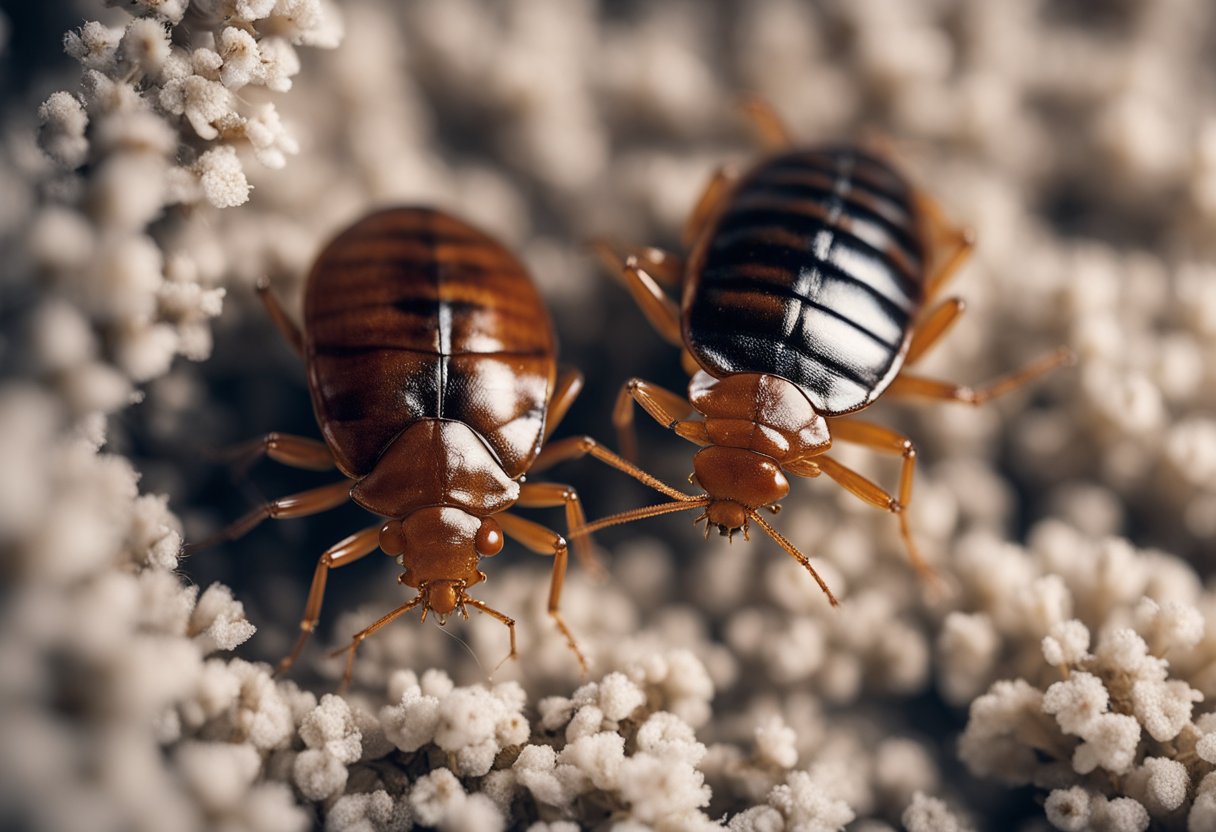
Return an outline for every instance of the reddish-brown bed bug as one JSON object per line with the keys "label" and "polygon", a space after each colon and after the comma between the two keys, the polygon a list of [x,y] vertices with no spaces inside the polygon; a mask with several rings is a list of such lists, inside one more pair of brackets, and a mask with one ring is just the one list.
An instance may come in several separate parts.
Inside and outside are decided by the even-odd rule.
{"label": "reddish-brown bed bug", "polygon": [[[350,680],[356,649],[365,638],[418,605],[443,621],[454,611],[468,618],[467,606],[481,611],[509,627],[512,657],[516,654],[514,620],[468,594],[486,575],[478,569],[480,559],[498,554],[509,535],[533,551],[554,557],[548,611],[585,670],[586,662],[558,609],[567,563],[567,544],[562,536],[532,521],[506,512],[509,507],[564,507],[569,530],[582,542],[583,509],[575,491],[567,485],[524,481],[524,475],[584,452],[579,438],[546,443],[582,388],[582,374],[570,369],[557,372],[555,334],[540,296],[518,260],[488,235],[440,211],[422,208],[397,208],[372,213],[345,230],[320,252],[307,281],[302,329],[296,327],[264,285],[259,291],[274,322],[305,360],[312,403],[324,441],[274,433],[245,445],[246,462],[265,456],[291,466],[320,470],[336,467],[345,477],[337,482],[266,503],[216,536],[227,540],[246,533],[264,519],[300,517],[331,509],[351,500],[383,519],[328,548],[318,561],[296,643],[279,670],[290,668],[318,621],[329,572],[381,549],[401,564],[400,584],[418,590],[415,596],[355,635],[349,647],[344,684]],[[585,542],[575,548],[590,561]]]}
{"label": "reddish-brown bed bug", "polygon": [[[961,299],[949,298],[930,305],[973,247],[971,232],[950,226],[933,200],[914,187],[877,152],[850,146],[796,148],[781,121],[763,101],[750,100],[746,107],[772,152],[738,177],[719,169],[691,214],[683,234],[691,252],[687,261],[653,248],[635,249],[622,258],[611,244],[596,243],[597,254],[621,273],[632,296],[660,335],[683,350],[684,366],[692,376],[687,398],[636,377],[625,383],[613,415],[625,457],[635,457],[633,406],[638,403],[652,418],[698,446],[692,479],[705,493],[693,497],[666,486],[660,489],[674,501],[628,511],[588,524],[585,531],[686,509],[704,508],[698,520],[728,536],[754,522],[812,574],[833,605],[838,601],[805,556],[758,513],[760,508],[776,509],[789,490],[788,475],[813,477],[825,474],[862,500],[895,514],[912,564],[923,577],[933,574],[913,544],[906,513],[911,498],[916,449],[910,439],[888,428],[851,417],[883,395],[980,403],[1015,388],[1070,359],[1071,351],[1061,349],[983,387],[971,388],[906,373],[953,324],[964,309]],[[826,454],[835,439],[903,457],[896,497]],[[679,306],[663,289],[663,284],[683,291]]]}

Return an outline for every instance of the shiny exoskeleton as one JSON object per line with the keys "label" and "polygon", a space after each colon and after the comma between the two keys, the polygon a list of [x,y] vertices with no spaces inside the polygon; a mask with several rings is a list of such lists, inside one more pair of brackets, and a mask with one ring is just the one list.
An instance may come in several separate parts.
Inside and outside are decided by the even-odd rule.
{"label": "shiny exoskeleton", "polygon": [[785,152],[761,163],[741,181],[719,217],[700,236],[689,262],[683,319],[685,342],[699,365],[716,378],[762,370],[797,384],[822,415],[839,415],[873,403],[901,368],[914,314],[922,303],[924,256],[911,189],[885,162],[854,147]]}
{"label": "shiny exoskeleton", "polygon": [[265,518],[296,517],[323,511],[351,500],[383,519],[328,549],[318,562],[296,644],[279,669],[290,667],[316,625],[329,571],[381,549],[403,567],[398,582],[417,591],[415,596],[352,638],[345,679],[350,677],[355,651],[364,638],[419,604],[440,619],[471,606],[503,622],[510,630],[511,656],[515,655],[514,621],[469,595],[469,590],[486,579],[478,561],[502,550],[505,533],[537,552],[554,556],[548,611],[585,668],[585,662],[558,610],[568,548],[561,535],[506,511],[510,506],[564,506],[570,531],[578,533],[585,520],[576,492],[564,484],[523,482],[525,474],[586,451],[578,438],[545,444],[583,386],[579,372],[557,372],[555,335],[541,298],[519,261],[488,235],[442,212],[424,208],[400,208],[371,213],[340,234],[321,251],[307,281],[302,331],[294,325],[264,286],[261,294],[273,319],[305,359],[312,403],[325,442],[273,433],[244,447],[248,460],[264,455],[296,467],[340,470],[342,481],[268,503],[225,530],[225,538],[243,534]]}
{"label": "shiny exoskeleton", "polygon": [[[924,575],[932,574],[914,546],[907,519],[916,453],[913,443],[896,431],[851,417],[883,395],[925,397],[977,404],[1014,388],[1070,358],[1062,349],[980,389],[915,376],[905,371],[937,341],[964,310],[955,297],[929,305],[972,248],[971,233],[948,225],[933,200],[910,184],[880,154],[861,147],[797,148],[776,116],[761,102],[751,101],[748,108],[774,151],[740,176],[719,170],[691,216],[684,233],[691,250],[687,261],[650,247],[631,251],[622,261],[612,245],[598,244],[599,255],[620,269],[635,300],[665,339],[683,348],[684,364],[692,374],[687,398],[635,378],[621,390],[614,416],[626,457],[634,456],[633,407],[635,402],[657,421],[703,448],[694,455],[694,480],[705,492],[694,497],[663,486],[673,502],[628,511],[590,524],[585,531],[665,513],[703,507],[701,519],[727,536],[755,522],[813,575],[834,605],[837,601],[805,556],[757,513],[762,507],[775,511],[790,489],[787,475],[811,477],[826,474],[861,499],[896,514],[912,564]],[[896,497],[829,456],[833,440],[852,442],[904,458]],[[660,283],[682,290],[678,307]]]}

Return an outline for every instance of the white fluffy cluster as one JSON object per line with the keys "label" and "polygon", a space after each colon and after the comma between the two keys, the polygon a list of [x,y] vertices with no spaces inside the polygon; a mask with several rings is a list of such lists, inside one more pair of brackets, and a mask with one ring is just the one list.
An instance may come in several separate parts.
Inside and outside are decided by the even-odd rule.
{"label": "white fluffy cluster", "polygon": [[[1216,538],[1216,293],[1209,258],[1216,207],[1216,120],[1206,92],[1210,3],[1000,4],[957,0],[637,4],[619,12],[569,0],[367,0],[342,4],[347,48],[311,53],[337,34],[319,0],[114,0],[114,14],[71,33],[65,45],[84,73],[79,91],[52,95],[41,108],[43,160],[16,141],[0,146],[0,233],[18,246],[36,302],[13,356],[36,384],[0,390],[0,538],[15,585],[0,644],[6,663],[0,755],[4,799],[48,827],[300,830],[322,818],[328,830],[467,829],[702,828],[952,832],[994,824],[990,807],[948,780],[958,752],[951,737],[925,734],[971,707],[961,753],[974,772],[999,783],[1033,784],[1059,830],[1216,827],[1215,599],[1181,558],[1126,543],[1124,532],[1189,557]],[[810,578],[765,538],[705,545],[678,519],[665,527],[673,546],[638,539],[607,556],[613,582],[594,586],[573,563],[562,608],[599,681],[588,685],[544,608],[548,574],[515,549],[493,563],[481,598],[519,620],[520,660],[484,676],[508,648],[505,629],[481,617],[440,628],[403,618],[362,645],[350,697],[307,692],[252,663],[215,657],[253,632],[238,602],[222,586],[192,591],[173,574],[181,531],[162,499],[139,494],[128,463],[96,452],[101,428],[64,438],[74,416],[122,408],[138,382],[162,375],[176,354],[205,358],[224,291],[271,275],[291,311],[314,249],[337,228],[379,203],[437,204],[486,227],[526,259],[563,327],[563,359],[582,365],[603,402],[627,375],[656,376],[677,357],[620,331],[643,323],[577,245],[589,236],[670,245],[714,164],[754,158],[737,115],[737,89],[763,93],[808,141],[836,141],[878,128],[893,137],[899,164],[980,235],[977,253],[956,284],[969,313],[924,365],[924,374],[971,383],[997,374],[1063,342],[1076,347],[1082,363],[988,407],[875,408],[873,420],[901,427],[921,446],[911,518],[917,539],[951,591],[927,596],[908,571],[894,521],[826,483],[797,482],[777,525],[809,554],[845,603],[831,611]],[[355,613],[327,603],[338,643],[401,601],[393,582]],[[594,516],[611,489],[624,507],[652,498],[602,470],[576,481]],[[644,430],[649,463],[680,483],[692,446]],[[842,461],[891,486],[899,475],[864,451],[833,448]],[[174,401],[147,405],[171,438],[197,442]],[[311,645],[295,672],[337,676]],[[1025,545],[1006,542],[1020,521],[1045,514]],[[308,83],[269,103],[292,83],[311,52]],[[261,347],[243,352],[246,367],[261,368]],[[298,150],[292,177],[274,170]]]}
{"label": "white fluffy cluster", "polygon": [[83,69],[79,90],[54,92],[39,108],[41,147],[59,168],[47,203],[23,229],[30,270],[55,286],[35,315],[32,369],[56,385],[78,413],[115,411],[132,399],[133,385],[163,375],[176,354],[200,361],[211,353],[210,319],[220,313],[230,255],[195,207],[200,201],[222,209],[248,201],[250,188],[240,156],[247,148],[263,165],[279,169],[299,146],[287,132],[273,103],[256,99],[253,87],[287,91],[300,67],[297,45],[335,47],[339,34],[334,13],[320,0],[195,2],[119,3],[129,11],[117,26],[91,20],[65,36],[64,49]]}
{"label": "white fluffy cluster", "polygon": [[[1165,824],[1185,817],[1188,829],[1204,829],[1216,819],[1206,783],[1216,763],[1216,723],[1204,702],[1213,695],[1209,668],[1212,648],[1207,615],[1214,602],[1209,592],[1201,592],[1192,574],[1162,555],[1136,552],[1119,540],[1096,545],[1063,527],[1051,526],[1039,531],[1034,556],[1005,546],[1001,575],[994,559],[968,575],[995,582],[1022,573],[1000,596],[1008,601],[973,614],[952,613],[943,630],[942,650],[948,690],[971,699],[970,687],[998,666],[1002,675],[1019,666],[1025,676],[995,682],[970,705],[970,719],[959,745],[960,756],[973,773],[1018,785],[1030,783],[1051,791],[1046,804],[1047,818],[1060,830],[1145,830],[1153,819]],[[1045,564],[1055,567],[1054,574],[1036,575]],[[1029,653],[1038,642],[1037,662]],[[1093,593],[1095,575],[1102,591]]]}
{"label": "white fluffy cluster", "polygon": [[[57,426],[60,413],[48,396],[11,385],[0,392],[0,445],[8,470],[0,496],[6,571],[13,584],[0,617],[0,651],[12,672],[4,674],[0,696],[5,728],[0,733],[0,803],[9,817],[38,818],[41,827],[113,830],[136,828],[303,830],[308,822],[284,785],[260,783],[263,759],[259,751],[288,740],[293,727],[291,713],[267,714],[242,684],[254,674],[254,666],[207,657],[245,642],[256,630],[228,588],[215,583],[202,592],[174,572],[181,543],[180,526],[162,498],[138,493],[136,472],[125,458],[99,453],[101,431],[65,436]],[[173,767],[165,767],[163,744],[182,739],[172,750]]]}
{"label": "white fluffy cluster", "polygon": [[[8,822],[39,828],[304,830],[310,820],[286,784],[265,782],[267,759],[290,744],[298,717],[262,667],[211,657],[244,643],[256,630],[229,589],[217,583],[201,591],[177,574],[182,527],[162,496],[140,494],[133,464],[101,450],[106,440],[105,417],[134,400],[136,384],[164,375],[175,355],[204,359],[211,351],[210,319],[220,313],[227,261],[199,195],[214,203],[242,201],[247,188],[235,150],[250,143],[271,166],[292,146],[270,105],[246,107],[234,96],[211,137],[176,117],[171,81],[193,75],[192,55],[204,66],[207,44],[228,45],[221,20],[263,39],[254,24],[272,27],[250,79],[229,75],[233,88],[256,82],[281,88],[298,66],[292,44],[314,43],[326,29],[316,0],[198,2],[149,0],[68,33],[62,45],[83,73],[78,91],[53,93],[39,108],[41,156],[29,130],[28,145],[7,136],[0,161],[6,206],[0,217],[0,236],[10,267],[5,294],[22,323],[5,334],[4,370],[22,376],[0,384],[0,545],[6,581],[0,651],[10,669],[0,691],[0,810]],[[223,53],[239,63],[239,44]],[[28,127],[29,113],[10,122]]]}
{"label": "white fluffy cluster", "polygon": [[[1133,627],[1149,599],[1168,610],[1152,638],[1153,648],[1160,656],[1163,642],[1175,642],[1186,632],[1187,648],[1170,655],[1185,668],[1196,641],[1202,636],[1209,602],[1193,570],[1182,561],[1157,550],[1138,550],[1122,538],[1093,538],[1056,519],[1036,525],[1026,548],[996,539],[985,533],[963,537],[956,545],[955,560],[956,597],[941,624],[937,640],[939,685],[947,698],[959,705],[971,701],[998,679],[1019,676],[1037,685],[1047,685],[1055,674],[1054,664],[1062,667],[1081,658],[1090,647],[1090,633],[1100,633],[1114,627]],[[1194,676],[1202,692],[1216,692],[1200,662],[1194,665]],[[1042,664],[1045,649],[1051,666]],[[1205,639],[1201,656],[1208,656]]]}

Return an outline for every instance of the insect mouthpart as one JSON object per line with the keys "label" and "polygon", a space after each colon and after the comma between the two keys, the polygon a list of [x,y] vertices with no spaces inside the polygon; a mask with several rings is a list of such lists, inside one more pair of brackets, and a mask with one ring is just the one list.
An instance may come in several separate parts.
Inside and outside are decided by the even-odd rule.
{"label": "insect mouthpart", "polygon": [[708,503],[704,512],[695,519],[694,523],[706,522],[705,537],[709,537],[711,528],[716,528],[721,536],[725,536],[732,542],[735,533],[741,531],[745,540],[749,540],[748,520],[749,514],[748,510],[741,504],[732,500],[717,500]]}
{"label": "insect mouthpart", "polygon": [[464,581],[437,580],[424,582],[420,589],[420,594],[424,596],[424,604],[423,619],[428,612],[434,612],[441,625],[445,624],[448,616],[457,609],[464,618],[468,618],[467,612],[464,607],[467,599]]}

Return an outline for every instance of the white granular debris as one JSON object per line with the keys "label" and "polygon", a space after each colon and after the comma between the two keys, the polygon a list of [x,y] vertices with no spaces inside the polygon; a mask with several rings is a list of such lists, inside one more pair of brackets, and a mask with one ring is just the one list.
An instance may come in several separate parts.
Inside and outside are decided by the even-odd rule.
{"label": "white granular debris", "polygon": [[1077,672],[1064,681],[1056,682],[1048,688],[1043,697],[1043,712],[1054,715],[1062,730],[1071,734],[1082,735],[1097,717],[1105,713],[1109,703],[1109,694],[1101,679],[1089,673]]}
{"label": "white granular debris", "polygon": [[973,827],[955,815],[944,802],[918,791],[913,797],[910,805],[903,812],[901,820],[908,832],[972,832]]}
{"label": "white granular debris", "polygon": [[298,729],[301,738],[309,748],[321,750],[346,764],[353,763],[361,757],[361,733],[357,728],[349,703],[337,696],[328,693],[321,700],[320,704],[304,718]]}
{"label": "white granular debris", "polygon": [[218,147],[205,152],[195,164],[194,171],[199,179],[203,194],[210,203],[218,208],[234,207],[244,204],[248,199],[251,188],[234,149],[230,147]]}
{"label": "white granular debris", "polygon": [[295,757],[292,768],[292,778],[295,785],[306,798],[313,801],[320,801],[342,792],[346,786],[348,777],[348,768],[341,759],[322,750],[309,748],[302,751]]}
{"label": "white granular debris", "polygon": [[176,752],[177,761],[190,789],[205,809],[212,812],[221,812],[232,809],[251,787],[260,770],[261,762],[257,750],[248,744],[189,742],[181,745]]}
{"label": "white granular debris", "polygon": [[623,737],[616,733],[602,732],[578,738],[573,742],[567,744],[558,755],[558,762],[573,766],[585,775],[596,788],[603,790],[616,790],[619,785],[618,779],[625,757]]}
{"label": "white granular debris", "polygon": [[212,584],[203,593],[194,607],[188,626],[188,632],[193,635],[202,653],[207,654],[217,650],[230,651],[250,638],[256,631],[256,627],[246,619],[243,605],[233,597],[231,590],[222,584]]}
{"label": "white granular debris", "polygon": [[826,794],[807,772],[793,772],[787,779],[785,783],[775,786],[767,797],[767,802],[779,811],[784,818],[787,828],[796,828],[816,832],[834,832],[854,820],[855,814],[847,804]]}
{"label": "white granular debris", "polygon": [[1092,805],[1092,816],[1095,827],[1112,830],[1110,832],[1143,832],[1148,829],[1150,821],[1149,813],[1141,804],[1131,798],[1123,797],[1107,800],[1098,795]]}
{"label": "white granular debris", "polygon": [[1044,659],[1050,664],[1060,666],[1077,664],[1087,657],[1090,640],[1090,633],[1083,623],[1075,619],[1054,624],[1051,634],[1043,638],[1042,647]]}
{"label": "white granular debris", "polygon": [[1187,818],[1187,832],[1200,832],[1216,823],[1216,773],[1208,773],[1199,783],[1196,794]]}
{"label": "white granular debris", "polygon": [[784,769],[790,769],[796,764],[798,757],[796,733],[778,716],[774,716],[765,723],[757,726],[755,730],[755,739],[757,752],[761,760]]}
{"label": "white granular debris", "polygon": [[1180,761],[1162,757],[1152,757],[1144,759],[1142,766],[1146,778],[1144,786],[1146,795],[1145,803],[1160,813],[1172,812],[1182,806],[1187,797],[1190,781],[1186,768]]}
{"label": "white granular debris", "polygon": [[439,719],[439,701],[436,697],[424,696],[416,687],[404,691],[398,705],[384,707],[380,713],[380,719],[385,728],[386,735],[391,742],[403,751],[412,752],[433,740]]}
{"label": "white granular debris", "polygon": [[370,793],[348,794],[339,797],[325,815],[325,832],[394,832],[409,829],[411,825],[411,810],[407,799],[395,798],[381,789]]}
{"label": "white granular debris", "polygon": [[1087,774],[1100,767],[1114,774],[1123,774],[1132,766],[1141,734],[1141,727],[1134,717],[1125,714],[1105,713],[1092,718],[1079,732],[1085,741],[1075,749],[1072,761],[1074,770],[1081,774]]}
{"label": "white granular debris", "polygon": [[1064,832],[1083,832],[1090,828],[1090,795],[1083,787],[1076,786],[1068,789],[1055,789],[1047,796],[1044,807],[1047,819],[1055,828]]}
{"label": "white granular debris", "polygon": [[624,720],[645,703],[645,693],[623,674],[615,672],[607,675],[598,685],[598,704],[604,718],[616,722]]}
{"label": "white granular debris", "polygon": [[[36,14],[0,13],[0,58],[46,44],[8,98],[0,159],[0,234],[11,323],[0,346],[0,540],[5,550],[0,804],[40,828],[305,830],[323,816],[326,829],[573,829],[930,830],[999,826],[976,796],[990,789],[1060,830],[1216,829],[1215,594],[1203,584],[1216,507],[1216,289],[1210,232],[1216,215],[1216,119],[1209,91],[1211,4],[978,4],[944,0],[833,3],[626,4],[621,10],[585,0],[361,0],[110,0],[59,42]],[[701,541],[680,516],[596,535],[610,578],[596,585],[572,558],[562,612],[592,665],[585,679],[546,612],[547,569],[508,549],[472,594],[519,620],[519,659],[489,670],[506,648],[502,625],[476,614],[441,631],[408,615],[363,645],[350,692],[334,696],[333,668],[311,644],[287,679],[224,653],[261,631],[242,652],[278,658],[294,638],[303,586],[251,594],[238,558],[287,558],[320,527],[301,519],[178,562],[200,525],[229,519],[209,495],[228,487],[190,461],[255,430],[300,426],[301,369],[271,330],[250,289],[265,278],[296,322],[313,253],[340,228],[375,205],[438,205],[495,233],[532,267],[562,335],[561,360],[587,372],[588,389],[557,436],[587,429],[581,414],[635,373],[680,387],[676,352],[647,335],[627,296],[581,247],[586,239],[667,246],[684,258],[680,229],[715,165],[757,158],[737,109],[739,87],[766,95],[802,144],[847,141],[872,130],[918,190],[977,232],[978,248],[946,291],[966,299],[968,313],[916,371],[942,381],[979,384],[1064,344],[1081,360],[985,407],[879,407],[861,417],[909,435],[920,448],[910,517],[914,540],[943,580],[940,595],[916,582],[895,522],[822,478],[795,482],[775,525],[807,554],[844,603],[833,611],[806,572],[752,525],[750,542]],[[390,578],[363,591],[345,571],[333,574],[317,640],[343,640],[401,599]],[[632,483],[587,461],[557,475],[579,487],[589,517],[646,503]],[[694,448],[647,424],[640,431],[643,464],[681,488]],[[898,461],[837,441],[831,455],[895,493]],[[273,499],[267,463],[229,501]],[[938,733],[942,707],[969,716],[960,743]],[[958,758],[989,783],[983,791],[943,778]],[[341,610],[342,592],[365,593],[370,617]],[[17,93],[60,86],[37,108]],[[203,577],[217,558],[232,591]]]}

